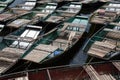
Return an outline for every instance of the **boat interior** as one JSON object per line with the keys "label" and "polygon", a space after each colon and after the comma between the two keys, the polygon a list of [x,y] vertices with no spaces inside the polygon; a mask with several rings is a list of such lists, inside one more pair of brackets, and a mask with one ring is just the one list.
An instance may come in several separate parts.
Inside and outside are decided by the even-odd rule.
{"label": "boat interior", "polygon": [[[105,29],[98,34],[96,34],[96,36],[92,37],[94,38],[89,41],[93,43],[89,50],[88,49],[88,54],[101,58],[107,58],[105,59],[109,58],[107,59],[111,58],[116,55],[120,53],[120,40],[119,42],[120,38],[120,32],[118,28],[120,26],[116,26],[115,28],[114,26],[114,29],[107,28],[103,28]],[[97,40],[94,40],[95,37],[96,37]]]}

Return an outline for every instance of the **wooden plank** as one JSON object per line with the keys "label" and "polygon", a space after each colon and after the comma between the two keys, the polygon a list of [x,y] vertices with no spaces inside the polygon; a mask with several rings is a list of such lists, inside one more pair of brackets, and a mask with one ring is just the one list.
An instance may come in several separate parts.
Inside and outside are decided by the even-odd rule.
{"label": "wooden plank", "polygon": [[95,48],[91,48],[88,50],[88,54],[93,55],[91,56],[96,56],[102,58],[109,52],[105,51],[104,51],[100,49]]}
{"label": "wooden plank", "polygon": [[120,23],[111,22],[110,25],[114,25],[118,27],[120,27]]}
{"label": "wooden plank", "polygon": [[17,48],[16,48],[7,47],[2,50],[2,51],[6,52],[13,53],[20,55],[24,54],[25,50]]}
{"label": "wooden plank", "polygon": [[117,80],[110,74],[103,74],[99,76],[105,80]]}
{"label": "wooden plank", "polygon": [[48,13],[38,13],[34,16],[37,17],[44,18],[48,16]]}
{"label": "wooden plank", "polygon": [[5,37],[4,38],[4,39],[16,41],[23,42],[28,42],[29,43],[34,41],[35,40],[31,37],[22,37],[13,35],[9,35]]}
{"label": "wooden plank", "polygon": [[49,8],[44,7],[40,7],[37,9],[44,10],[54,10],[54,8],[51,8],[47,7]]}
{"label": "wooden plank", "polygon": [[48,56],[50,53],[48,52],[43,51],[39,50],[32,50],[29,54],[24,57],[23,59],[31,61],[38,63]]}
{"label": "wooden plank", "polygon": [[112,43],[107,41],[103,42],[96,41],[95,43],[94,41],[94,45],[93,43],[91,47],[88,51],[88,54],[99,57],[103,58],[106,54],[110,52],[117,47],[116,46],[116,45]]}
{"label": "wooden plank", "polygon": [[22,54],[8,52],[6,51],[0,51],[0,60],[6,60],[12,62],[16,61],[21,55]]}
{"label": "wooden plank", "polygon": [[8,18],[12,17],[14,15],[12,14],[0,14],[0,21],[3,21],[7,19]]}
{"label": "wooden plank", "polygon": [[60,43],[66,44],[68,41],[69,40],[61,39],[57,38],[59,39],[54,40],[55,42]]}
{"label": "wooden plank", "polygon": [[74,37],[76,34],[76,32],[71,31],[69,36],[68,41],[71,41]]}
{"label": "wooden plank", "polygon": [[63,17],[68,17],[75,16],[77,14],[75,13],[61,13],[60,15]]}
{"label": "wooden plank", "polygon": [[84,68],[91,78],[93,80],[117,80],[110,74],[105,74],[101,75],[97,73],[95,69],[90,65],[86,65],[88,66],[84,66]]}
{"label": "wooden plank", "polygon": [[56,46],[49,45],[43,44],[38,45],[40,46],[35,47],[35,49],[40,50],[51,52],[53,52],[57,49],[59,48]]}
{"label": "wooden plank", "polygon": [[71,9],[80,10],[81,9],[81,5],[80,7],[74,7],[66,6],[62,6],[62,8],[65,8],[69,10]]}
{"label": "wooden plank", "polygon": [[112,29],[106,28],[103,29],[106,31],[118,33],[120,33],[120,31]]}
{"label": "wooden plank", "polygon": [[59,39],[59,38],[55,40],[52,42],[53,47],[54,46],[58,46],[57,47],[63,50],[67,48],[68,46],[68,40],[63,39]]}
{"label": "wooden plank", "polygon": [[120,72],[120,62],[112,62],[112,63]]}
{"label": "wooden plank", "polygon": [[106,8],[111,8],[120,9],[120,7],[116,6],[102,6]]}
{"label": "wooden plank", "polygon": [[112,32],[108,32],[106,36],[106,37],[110,38],[114,40],[119,40],[120,38],[120,33]]}
{"label": "wooden plank", "polygon": [[107,48],[108,48],[112,49],[110,50],[115,49],[116,45],[114,44],[109,43],[105,42],[95,41],[94,44]]}
{"label": "wooden plank", "polygon": [[[59,10],[57,10],[57,12],[62,13],[74,14],[78,13],[76,11],[75,13],[73,8],[73,11],[65,10],[67,11]],[[79,11],[79,10],[78,9],[78,11]]]}
{"label": "wooden plank", "polygon": [[27,27],[35,29],[42,29],[42,26],[31,25],[27,25]]}
{"label": "wooden plank", "polygon": [[58,16],[53,16],[49,17],[46,21],[51,22],[58,22],[64,20],[64,17]]}
{"label": "wooden plank", "polygon": [[30,22],[32,20],[22,19],[18,19],[8,24],[7,26],[17,28],[21,27],[21,26],[26,24]]}
{"label": "wooden plank", "polygon": [[91,65],[86,65],[88,66],[83,66],[83,67],[88,74],[90,76],[91,80],[101,80],[100,77],[100,76],[96,71]]}

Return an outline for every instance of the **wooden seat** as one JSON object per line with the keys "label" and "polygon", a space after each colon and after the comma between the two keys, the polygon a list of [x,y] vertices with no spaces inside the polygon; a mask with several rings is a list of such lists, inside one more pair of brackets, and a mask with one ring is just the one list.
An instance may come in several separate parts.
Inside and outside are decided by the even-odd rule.
{"label": "wooden seat", "polygon": [[74,16],[77,14],[73,13],[63,13],[59,14],[63,17],[67,17],[65,18],[69,17]]}
{"label": "wooden seat", "polygon": [[116,48],[116,45],[111,43],[107,41],[103,42],[97,41],[95,42],[94,42],[89,50],[88,49],[88,54],[92,55],[103,58],[104,56]]}
{"label": "wooden seat", "polygon": [[88,54],[90,54],[90,55],[102,58],[108,53],[111,51],[104,51],[100,49],[95,48],[91,48],[88,50]]}
{"label": "wooden seat", "polygon": [[2,51],[11,53],[20,55],[23,54],[24,54],[25,50],[16,48],[14,48],[7,47],[2,50]]}
{"label": "wooden seat", "polygon": [[32,50],[29,54],[24,57],[23,59],[32,61],[38,63],[48,56],[50,53],[48,52],[43,51],[39,50]]}
{"label": "wooden seat", "polygon": [[21,56],[21,54],[17,53],[13,52],[15,53],[13,53],[6,51],[0,51],[0,59],[6,59],[7,61],[7,58],[9,62],[9,60],[13,62]]}
{"label": "wooden seat", "polygon": [[4,21],[10,17],[14,16],[12,15],[14,14],[0,14],[0,21]]}
{"label": "wooden seat", "polygon": [[22,37],[13,35],[9,35],[7,36],[3,39],[11,40],[15,41],[13,40],[17,41],[22,42],[28,42],[29,43],[34,41],[35,40],[31,37],[27,37],[26,35],[26,37]]}
{"label": "wooden seat", "polygon": [[104,6],[102,7],[109,8],[115,8],[116,10],[116,8],[120,9],[120,7],[116,6]]}
{"label": "wooden seat", "polygon": [[106,37],[114,39],[120,39],[120,33],[114,32],[108,32],[106,36]]}
{"label": "wooden seat", "polygon": [[31,51],[28,55],[26,55],[23,59],[29,60],[35,62],[37,62],[38,63],[50,54],[54,52],[54,51],[58,49],[58,48],[59,47],[50,45],[42,44],[38,45],[40,46],[35,47],[35,49]]}
{"label": "wooden seat", "polygon": [[102,47],[108,48],[112,50],[115,49],[116,45],[114,44],[112,44],[108,42],[103,42],[97,41],[93,43],[96,45],[98,45]]}
{"label": "wooden seat", "polygon": [[29,23],[30,21],[31,20],[23,19],[18,19],[8,24],[7,26],[17,28],[21,27],[21,26]]}
{"label": "wooden seat", "polygon": [[57,49],[59,48],[56,46],[49,45],[41,44],[38,46],[34,48],[37,50],[41,50],[51,52],[53,52]]}
{"label": "wooden seat", "polygon": [[64,17],[56,16],[52,16],[50,17],[45,21],[52,22],[58,22],[64,20]]}
{"label": "wooden seat", "polygon": [[34,16],[37,17],[44,18],[48,16],[48,13],[39,13]]}

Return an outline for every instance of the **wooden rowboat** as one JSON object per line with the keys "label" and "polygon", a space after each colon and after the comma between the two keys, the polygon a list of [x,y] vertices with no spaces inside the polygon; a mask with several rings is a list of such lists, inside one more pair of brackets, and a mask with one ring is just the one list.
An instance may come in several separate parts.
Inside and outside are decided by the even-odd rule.
{"label": "wooden rowboat", "polygon": [[103,59],[108,60],[120,54],[120,32],[119,23],[112,23],[114,22],[110,23],[112,25],[108,25],[103,28],[93,35],[89,40],[85,46],[86,46],[84,50],[87,54],[92,56],[95,57]]}
{"label": "wooden rowboat", "polygon": [[22,27],[16,31],[13,31],[15,32],[8,34],[10,35],[5,36],[2,42],[0,42],[0,65],[1,63],[0,68],[0,73],[1,73],[7,69],[15,63],[28,49],[29,51],[29,48],[31,48],[35,41],[37,37],[41,35],[41,33],[42,35],[46,27],[40,26],[37,24],[33,25],[27,25],[24,27]]}
{"label": "wooden rowboat", "polygon": [[86,29],[88,22],[88,18],[86,17],[81,16],[77,16],[75,17],[74,17],[70,19],[66,22],[63,23],[58,30],[56,30],[49,32],[44,36],[43,35],[42,39],[38,40],[36,47],[32,50],[21,57],[21,59],[30,61],[42,64],[42,63],[46,63],[50,61],[54,62],[54,58],[55,59],[57,60],[58,56],[60,59],[60,56],[65,55],[63,56],[67,55],[70,56],[67,54],[67,50],[68,51],[74,47],[78,42],[79,44],[79,40],[82,39],[83,35],[86,31]]}
{"label": "wooden rowboat", "polygon": [[113,61],[109,62],[102,62],[98,63],[88,64],[82,66],[76,65],[71,65],[61,66],[51,67],[40,69],[35,69],[33,70],[20,72],[11,74],[3,75],[0,77],[0,80],[12,80],[10,79],[17,80],[34,80],[32,79],[36,80],[40,79],[43,80],[47,80],[45,79],[50,80],[119,80],[120,74],[119,76],[120,72],[120,62],[118,61]]}
{"label": "wooden rowboat", "polygon": [[[12,72],[13,71],[22,70],[20,69],[24,70],[28,65],[30,66],[29,67],[34,65],[30,65],[28,64],[31,64],[32,61],[32,63],[41,64],[50,64],[50,63],[55,61],[59,58],[63,59],[62,58],[61,56],[65,56],[68,57],[73,53],[68,53],[72,48],[76,48],[76,44],[77,45],[82,42],[81,41],[80,38],[81,40],[83,36],[86,31],[87,26],[88,22],[88,18],[83,16],[77,16],[75,17],[74,17],[65,22],[61,25],[57,26],[59,27],[54,28],[48,32],[42,35],[37,38],[35,43],[34,43],[32,48],[31,48],[25,52],[13,66],[9,67],[7,71],[6,71],[2,73],[6,73],[8,71]],[[18,64],[21,64],[21,62],[25,65],[18,66]],[[15,68],[15,69],[11,71],[11,68],[12,70],[14,66]],[[49,24],[48,27],[50,28]],[[33,68],[35,68],[34,66]],[[23,61],[25,62],[22,62]]]}
{"label": "wooden rowboat", "polygon": [[[47,16],[53,14],[51,13],[55,11],[54,10],[57,8],[57,4],[55,3],[46,3],[44,4],[37,4],[37,5],[34,9],[34,11],[30,11],[29,13],[28,10],[26,14],[25,12],[23,16],[23,14],[14,20],[10,20],[8,21],[9,18],[6,17],[7,20],[5,20],[9,23],[6,24],[6,27],[11,28],[9,29],[5,28],[5,26],[2,32],[0,34],[2,36],[4,36],[11,32],[13,30],[19,29],[19,28],[24,26],[28,24],[34,24],[45,19]],[[3,35],[3,31],[6,31],[4,33]],[[5,15],[4,13],[3,15]],[[7,33],[6,30],[7,29]]]}

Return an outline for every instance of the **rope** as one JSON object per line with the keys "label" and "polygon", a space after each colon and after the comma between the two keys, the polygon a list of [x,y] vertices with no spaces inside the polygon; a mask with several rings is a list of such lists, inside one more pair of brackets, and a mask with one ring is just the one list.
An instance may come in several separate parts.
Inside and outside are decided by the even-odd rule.
{"label": "rope", "polygon": [[[74,80],[78,80],[79,76],[83,73],[84,69],[83,69]],[[95,58],[93,56],[86,65],[86,66],[90,64],[89,63]]]}

